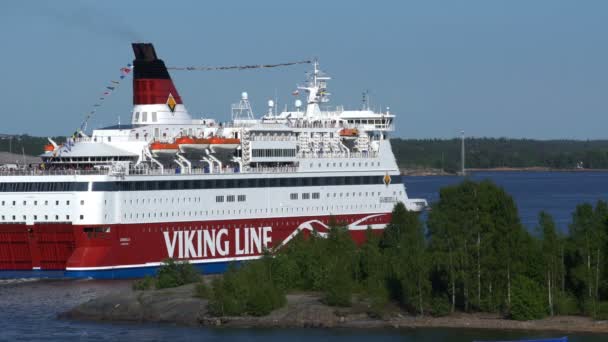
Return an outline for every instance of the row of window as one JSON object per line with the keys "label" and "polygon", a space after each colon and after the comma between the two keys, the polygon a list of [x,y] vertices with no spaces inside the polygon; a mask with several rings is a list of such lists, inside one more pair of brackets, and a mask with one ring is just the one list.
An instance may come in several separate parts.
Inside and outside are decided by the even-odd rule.
{"label": "row of window", "polygon": [[[1,221],[6,221],[8,220],[17,221],[17,215],[8,216],[4,215],[1,216]],[[52,216],[51,214],[51,219],[49,219],[49,215],[45,215],[40,217],[42,221],[42,217],[44,217],[43,221],[48,221],[52,220]],[[39,221],[38,215],[32,215],[32,219],[35,221]],[[60,215],[54,215],[54,219],[55,221],[59,221],[60,219]],[[27,221],[27,215],[23,215],[21,216],[23,221]],[[65,215],[65,220],[68,221],[70,220],[70,215]],[[84,215],[80,215],[80,220],[84,220]]]}
{"label": "row of window", "polygon": [[28,182],[26,183],[0,183],[0,192],[63,192],[86,191],[88,190],[88,182]]}
{"label": "row of window", "polygon": [[368,203],[364,204],[357,204],[335,205],[328,206],[294,207],[267,208],[245,209],[223,209],[199,211],[176,211],[160,212],[156,211],[150,212],[132,213],[123,213],[123,219],[160,218],[174,218],[176,217],[191,218],[199,216],[231,215],[260,214],[276,214],[299,213],[306,215],[312,212],[324,212],[338,210],[351,210],[374,209],[381,209],[383,205],[376,203]]}
{"label": "row of window", "polygon": [[[316,177],[284,178],[261,178],[239,179],[183,180],[148,181],[93,182],[93,191],[147,191],[189,189],[209,189],[242,188],[283,187],[318,186],[352,185],[383,184],[383,176],[344,176],[342,177]],[[88,182],[29,182],[25,183],[0,183],[0,192],[82,192],[88,190]],[[392,176],[391,183],[401,184],[401,176]]]}
{"label": "row of window", "polygon": [[[311,193],[302,193],[300,197],[304,200],[310,199],[311,197]],[[290,199],[293,200],[297,200],[298,198],[298,193],[291,193],[290,195]],[[316,192],[314,193],[312,193],[312,199],[319,199],[320,197],[320,193]]]}
{"label": "row of window", "polygon": [[[325,167],[344,167],[342,166],[349,167],[357,167],[357,162],[351,162],[353,163],[345,162],[332,162],[334,163],[327,162]],[[375,162],[371,161],[373,162],[358,162],[358,167],[365,167],[372,166],[370,167],[376,166],[380,166],[380,162]],[[318,163],[318,168],[322,168],[322,163]],[[310,163],[310,168],[314,167],[314,163]]]}
{"label": "row of window", "polygon": [[[261,178],[239,179],[218,179],[196,180],[177,180],[155,181],[135,181],[97,182],[93,183],[93,191],[144,191],[202,189],[248,188],[279,187],[325,186],[382,184],[384,181],[384,176],[344,176],[342,177],[316,177],[284,178]],[[392,176],[391,183],[397,184],[401,182],[401,176]]]}
{"label": "row of window", "polygon": [[[235,195],[229,195],[225,196],[221,195],[217,195],[219,196],[216,196],[216,202],[221,203],[225,202],[224,201],[225,198],[226,202],[235,202]],[[242,202],[246,201],[246,195],[238,195],[238,197],[236,197],[238,201],[238,202]]]}
{"label": "row of window", "polygon": [[[148,122],[148,112],[141,112],[141,123],[142,122]],[[157,122],[157,112],[151,112],[152,118],[151,122]],[[140,122],[139,120],[140,118],[140,112],[136,112],[135,115],[134,122],[136,123]]]}
{"label": "row of window", "polygon": [[[11,201],[1,201],[1,206],[10,205]],[[31,202],[34,206],[38,206],[38,202],[39,201],[35,200]],[[25,200],[22,202],[23,206],[27,206],[29,202]],[[13,200],[12,202],[12,206],[16,206],[17,205],[17,201]],[[43,205],[48,206],[49,205],[49,201],[45,200]],[[56,206],[60,205],[60,201],[56,199],[55,204]],[[70,205],[70,201],[68,199],[66,202],[65,200],[65,205]],[[80,205],[84,205],[84,200],[80,200]]]}
{"label": "row of window", "polygon": [[255,157],[295,157],[296,155],[296,150],[294,149],[253,149],[252,152],[252,156]]}

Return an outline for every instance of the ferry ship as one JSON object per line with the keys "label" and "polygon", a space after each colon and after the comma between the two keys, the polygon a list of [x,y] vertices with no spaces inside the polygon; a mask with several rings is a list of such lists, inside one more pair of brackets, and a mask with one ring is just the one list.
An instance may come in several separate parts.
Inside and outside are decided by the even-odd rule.
{"label": "ferry ship", "polygon": [[0,270],[63,270],[66,277],[129,278],[153,274],[166,258],[189,261],[207,273],[223,272],[229,263],[259,258],[266,249],[275,250],[286,244],[300,232],[315,232],[324,237],[331,217],[346,226],[356,243],[364,242],[367,227],[380,232],[390,220],[393,206],[402,201],[408,210],[421,211],[427,206],[425,199],[409,199],[387,136],[394,128],[395,115],[388,110],[378,113],[366,107],[359,110],[329,109],[325,107],[330,95],[327,89],[328,77],[315,61],[306,83],[298,87],[306,101],[296,100],[293,109],[278,112],[273,101],[269,101],[268,113],[257,119],[253,115],[247,94],[242,92],[240,102],[232,106],[232,120],[228,123],[194,118],[188,113],[163,61],[159,59],[151,43],[133,43],[133,106],[130,124],[94,129],[89,135],[82,131],[62,145],[50,140],[41,157],[41,164],[22,170],[0,171]]}

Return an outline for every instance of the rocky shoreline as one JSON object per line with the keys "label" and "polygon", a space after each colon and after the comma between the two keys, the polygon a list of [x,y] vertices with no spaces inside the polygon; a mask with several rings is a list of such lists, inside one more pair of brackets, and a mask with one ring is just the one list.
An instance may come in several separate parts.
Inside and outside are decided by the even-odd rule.
{"label": "rocky shoreline", "polygon": [[115,322],[152,322],[167,323],[186,326],[204,326],[238,328],[269,328],[273,327],[288,328],[292,327],[335,328],[400,328],[404,329],[421,328],[454,328],[508,330],[549,331],[568,333],[580,332],[608,334],[608,321],[595,321],[587,317],[569,316],[561,316],[532,321],[515,321],[506,319],[494,314],[473,314],[457,313],[445,317],[413,316],[403,313],[396,308],[384,317],[376,318],[367,314],[367,306],[363,301],[348,308],[331,307],[323,304],[318,293],[299,293],[287,295],[287,305],[263,317],[214,317],[207,312],[207,300],[193,297],[194,285],[187,285],[181,287],[161,290],[139,291],[126,290],[118,291],[95,298],[59,315],[62,319],[70,319]]}

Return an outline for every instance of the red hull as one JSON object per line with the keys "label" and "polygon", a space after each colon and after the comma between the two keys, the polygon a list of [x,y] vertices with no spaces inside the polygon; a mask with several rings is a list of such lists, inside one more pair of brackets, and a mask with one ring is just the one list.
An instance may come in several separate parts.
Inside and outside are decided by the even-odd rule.
{"label": "red hull", "polygon": [[[169,257],[179,260],[188,260],[193,263],[205,265],[252,259],[260,256],[265,248],[277,248],[286,243],[300,231],[318,231],[321,235],[326,234],[330,216],[314,217],[304,216],[298,217],[159,223],[123,224],[93,227],[73,226],[66,223],[29,226],[23,225],[0,225],[0,270],[51,269],[66,269],[80,276],[97,276],[97,272],[118,269],[124,270],[142,268],[158,267],[163,260]],[[347,226],[355,242],[359,244],[365,241],[366,227],[371,226],[378,232],[390,221],[390,213],[334,216],[337,221]],[[135,272],[126,276],[138,276]]]}

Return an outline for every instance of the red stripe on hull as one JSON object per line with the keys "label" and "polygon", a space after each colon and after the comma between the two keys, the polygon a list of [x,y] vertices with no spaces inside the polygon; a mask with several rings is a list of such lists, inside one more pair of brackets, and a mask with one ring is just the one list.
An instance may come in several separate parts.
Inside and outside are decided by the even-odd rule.
{"label": "red stripe on hull", "polygon": [[68,258],[72,255],[75,248],[75,234],[74,227],[68,223],[41,223],[30,226],[23,224],[4,224],[0,225],[0,270],[30,270],[34,268],[39,268],[45,270],[54,270],[65,269]]}
{"label": "red stripe on hull", "polygon": [[[272,248],[287,242],[300,230],[314,229],[322,234],[327,232],[327,225],[331,216],[305,217],[225,220],[194,222],[148,223],[110,226],[110,232],[88,233],[77,227],[76,239],[77,247],[67,264],[68,269],[77,269],[123,267],[139,267],[156,264],[169,257],[180,260],[187,260],[195,262],[211,262],[229,259],[247,259],[260,256],[266,246]],[[390,220],[390,213],[335,216],[336,220],[346,225],[357,223],[357,227],[351,227],[350,233],[357,244],[365,242],[366,228],[370,225],[386,225]]]}
{"label": "red stripe on hull", "polygon": [[[23,224],[0,224],[0,270],[28,270],[39,268],[44,270],[69,269],[89,269],[121,267],[139,267],[158,264],[168,257],[204,263],[237,259],[251,259],[261,255],[265,247],[276,248],[286,243],[300,231],[309,231],[314,230],[322,234],[326,233],[330,216],[313,217],[298,217],[155,223],[125,224],[94,226],[73,226],[68,223],[27,225]],[[337,221],[345,225],[350,225],[349,231],[355,242],[359,244],[364,243],[367,226],[384,227],[390,220],[391,213],[379,213],[333,216]]]}

